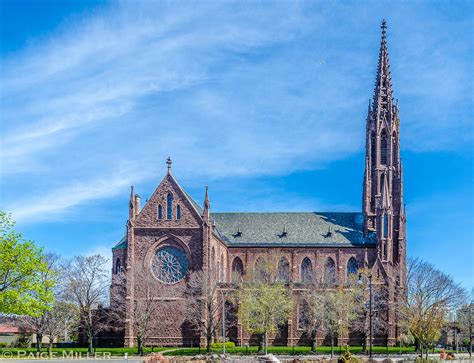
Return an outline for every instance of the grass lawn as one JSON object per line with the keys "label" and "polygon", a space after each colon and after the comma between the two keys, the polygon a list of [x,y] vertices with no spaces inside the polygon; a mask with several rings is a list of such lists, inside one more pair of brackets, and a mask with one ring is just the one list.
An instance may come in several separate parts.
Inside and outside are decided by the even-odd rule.
{"label": "grass lawn", "polygon": [[[267,348],[269,353],[284,355],[305,355],[312,354],[311,350],[309,346],[297,346],[293,347],[289,346],[271,346]],[[193,355],[205,353],[205,349],[193,348],[177,348],[164,353],[164,355]],[[226,352],[229,354],[239,355],[250,354],[255,354],[259,351],[257,346],[251,346],[247,347],[242,347],[226,348]],[[331,346],[322,346],[317,348],[317,353],[322,354],[330,354],[331,350]],[[373,347],[373,354],[387,354],[387,347]],[[401,349],[397,347],[388,347],[388,354],[399,354]],[[402,354],[410,353],[414,353],[414,347],[401,347]],[[349,347],[350,352],[355,353],[362,353],[362,347],[358,347]],[[338,355],[345,349],[342,347],[334,347],[334,354]],[[222,353],[222,348],[217,349],[213,349],[213,353]]]}

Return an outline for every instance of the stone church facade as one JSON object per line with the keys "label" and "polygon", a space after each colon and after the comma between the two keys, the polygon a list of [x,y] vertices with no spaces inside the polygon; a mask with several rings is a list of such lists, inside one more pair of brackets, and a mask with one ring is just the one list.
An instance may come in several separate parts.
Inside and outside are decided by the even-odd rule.
{"label": "stone church facade", "polygon": [[[251,213],[216,213],[212,211],[207,186],[202,207],[192,199],[174,177],[171,170],[171,159],[167,159],[168,169],[166,175],[142,209],[139,196],[132,191],[130,196],[129,213],[125,236],[113,249],[113,275],[123,274],[126,282],[126,296],[122,302],[126,307],[125,320],[121,327],[124,346],[136,345],[136,336],[132,313],[134,304],[144,297],[144,282],[158,292],[156,298],[157,309],[152,319],[147,341],[151,345],[191,345],[204,344],[204,340],[187,323],[186,285],[190,272],[216,270],[221,290],[231,290],[238,281],[252,279],[257,269],[270,255],[278,258],[279,273],[295,298],[294,309],[287,323],[269,342],[284,345],[308,344],[308,339],[299,325],[300,306],[298,299],[305,287],[305,279],[309,272],[321,280],[331,277],[337,284],[344,284],[350,274],[362,269],[369,271],[387,288],[389,303],[405,298],[406,252],[405,226],[406,220],[403,204],[403,178],[400,150],[398,104],[393,97],[386,37],[386,24],[382,22],[382,34],[373,99],[369,104],[366,125],[366,151],[361,212]],[[394,344],[400,331],[397,324],[396,309],[388,303],[386,334],[378,337],[378,344]],[[247,333],[238,320],[227,332],[227,338],[239,345],[254,343],[254,337]],[[151,275],[149,280],[137,276],[139,270]],[[339,339],[350,344],[353,338],[350,334]],[[319,345],[325,341],[322,335],[317,337]],[[351,343],[360,345],[360,341]]]}

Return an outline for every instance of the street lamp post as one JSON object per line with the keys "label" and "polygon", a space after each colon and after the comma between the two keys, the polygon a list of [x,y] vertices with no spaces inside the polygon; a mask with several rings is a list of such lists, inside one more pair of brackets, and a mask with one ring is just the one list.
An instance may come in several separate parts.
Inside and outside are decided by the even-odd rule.
{"label": "street lamp post", "polygon": [[[367,276],[369,280],[369,358],[372,358],[372,349],[373,333],[372,314],[373,316],[372,309],[372,275],[370,272]],[[359,276],[359,284],[363,284],[362,277],[362,273],[360,273]]]}
{"label": "street lamp post", "polygon": [[372,274],[368,274],[369,282],[369,358],[372,358],[372,344],[373,336],[372,315]]}

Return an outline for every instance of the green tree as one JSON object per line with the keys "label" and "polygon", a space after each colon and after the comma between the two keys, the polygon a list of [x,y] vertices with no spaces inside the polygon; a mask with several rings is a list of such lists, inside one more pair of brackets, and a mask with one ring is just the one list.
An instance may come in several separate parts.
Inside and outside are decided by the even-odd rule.
{"label": "green tree", "polygon": [[338,286],[333,289],[324,290],[322,293],[324,301],[323,320],[323,324],[326,330],[331,335],[331,357],[333,357],[334,351],[334,341],[336,336],[339,337],[347,336],[349,332],[349,327],[359,318],[360,302],[360,290],[355,287],[349,288],[351,287],[346,288],[342,286]]}
{"label": "green tree", "polygon": [[252,283],[245,283],[241,285],[236,294],[239,305],[239,316],[246,329],[251,333],[262,334],[264,343],[264,353],[267,354],[268,338],[268,334],[272,334],[276,333],[279,325],[287,323],[289,315],[292,309],[293,302],[290,293],[283,283],[278,282],[272,283],[263,281]]}
{"label": "green tree", "polygon": [[54,300],[53,288],[54,282],[52,279],[42,279],[48,268],[46,259],[41,249],[36,247],[32,241],[25,240],[21,233],[17,233],[14,229],[14,222],[9,215],[4,212],[0,211],[0,313],[21,315],[40,316]]}
{"label": "green tree", "polygon": [[[39,283],[44,286],[46,292],[53,292],[56,301],[60,293],[58,288],[61,274],[60,267],[60,257],[54,254],[47,254],[44,256],[46,263],[46,270],[39,272]],[[27,330],[36,333],[36,343],[37,349],[40,353],[42,349],[42,342],[45,330],[46,322],[46,317],[50,312],[54,305],[49,301],[43,301],[43,304],[49,308],[43,311],[39,316],[30,316],[26,315],[22,317],[22,323],[29,329]]]}

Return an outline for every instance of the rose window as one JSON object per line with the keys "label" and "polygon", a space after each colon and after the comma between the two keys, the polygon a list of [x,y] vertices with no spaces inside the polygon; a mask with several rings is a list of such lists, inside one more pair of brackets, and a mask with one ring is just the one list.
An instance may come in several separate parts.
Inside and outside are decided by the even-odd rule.
{"label": "rose window", "polygon": [[170,246],[166,246],[157,250],[152,262],[152,269],[158,279],[162,282],[171,284],[179,281],[184,278],[188,270],[188,258],[186,252],[180,248]]}

